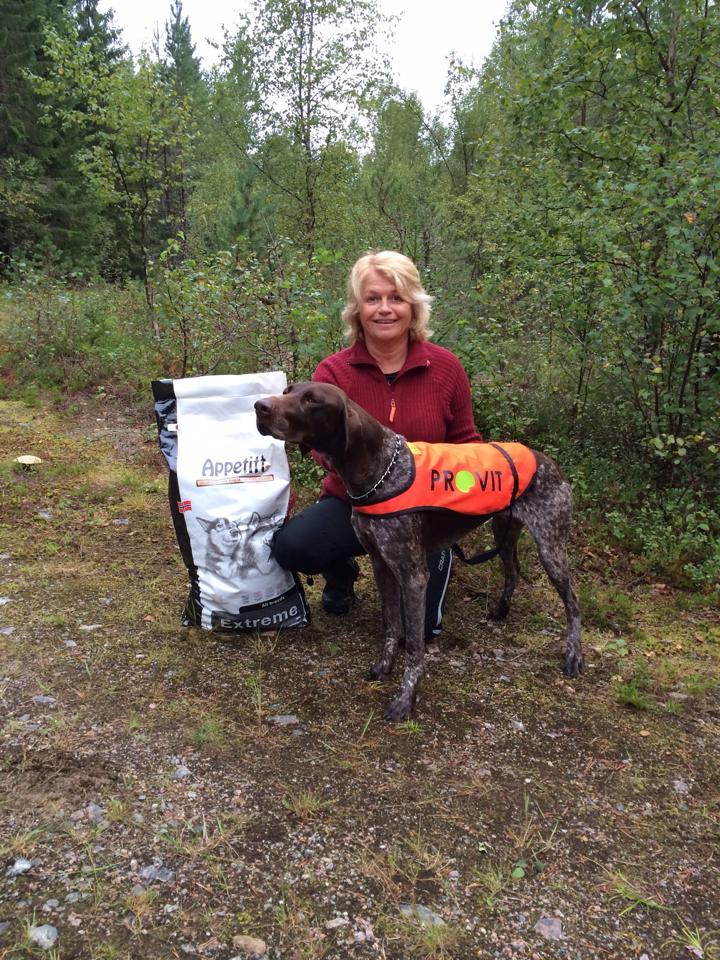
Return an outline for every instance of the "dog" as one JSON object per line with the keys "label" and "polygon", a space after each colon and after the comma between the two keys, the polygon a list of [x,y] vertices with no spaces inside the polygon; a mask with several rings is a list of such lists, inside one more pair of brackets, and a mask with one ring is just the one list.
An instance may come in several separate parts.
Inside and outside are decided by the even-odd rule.
{"label": "dog", "polygon": [[270,548],[267,538],[262,538],[262,530],[272,525],[273,518],[262,518],[257,512],[253,512],[247,525],[243,526],[240,521],[227,518],[206,519],[198,516],[197,520],[207,535],[205,566],[208,571],[221,579],[231,582],[239,581],[250,569],[256,569],[262,574],[267,573],[270,561]]}
{"label": "dog", "polygon": [[[387,721],[399,721],[411,715],[424,669],[424,617],[428,554],[452,545],[469,531],[490,519],[505,578],[502,594],[490,617],[500,620],[506,618],[519,574],[516,544],[523,527],[527,528],[536,543],[542,565],[565,606],[567,625],[564,672],[574,678],[584,669],[579,607],[567,561],[567,546],[571,517],[571,490],[556,464],[543,453],[531,450],[535,469],[522,494],[510,497],[509,505],[489,515],[472,515],[425,508],[381,517],[368,513],[381,501],[402,497],[415,473],[414,445],[382,425],[334,385],[304,381],[287,387],[283,394],[258,400],[254,405],[259,433],[298,444],[305,454],[312,448],[329,460],[345,484],[353,508],[352,523],[358,538],[370,557],[381,598],[385,639],[381,658],[368,670],[370,680],[388,680],[400,645],[405,645],[405,669],[399,690],[384,712]],[[453,485],[439,472],[439,485]]]}

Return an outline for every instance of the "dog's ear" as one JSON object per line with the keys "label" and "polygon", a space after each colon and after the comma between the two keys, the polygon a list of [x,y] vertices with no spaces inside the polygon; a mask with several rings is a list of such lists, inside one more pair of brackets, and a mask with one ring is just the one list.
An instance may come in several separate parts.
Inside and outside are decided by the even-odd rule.
{"label": "dog's ear", "polygon": [[361,427],[361,422],[360,417],[357,411],[346,399],[344,406],[343,420],[344,430],[344,440],[343,447],[347,453],[354,438],[355,440],[360,435]]}
{"label": "dog's ear", "polygon": [[207,533],[209,531],[214,521],[208,520],[198,516],[196,519]]}

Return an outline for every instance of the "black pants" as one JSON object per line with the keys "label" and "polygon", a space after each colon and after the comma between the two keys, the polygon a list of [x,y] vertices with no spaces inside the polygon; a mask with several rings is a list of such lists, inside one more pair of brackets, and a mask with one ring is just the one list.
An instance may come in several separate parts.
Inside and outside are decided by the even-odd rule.
{"label": "black pants", "polygon": [[[307,574],[322,574],[332,579],[334,569],[344,566],[347,558],[366,554],[351,525],[351,507],[336,497],[326,497],[316,502],[288,521],[276,534],[273,543],[273,552],[280,565],[290,570]],[[432,554],[428,559],[429,578],[426,602],[425,637],[428,641],[441,632],[442,612],[452,564],[452,551],[448,549]]]}

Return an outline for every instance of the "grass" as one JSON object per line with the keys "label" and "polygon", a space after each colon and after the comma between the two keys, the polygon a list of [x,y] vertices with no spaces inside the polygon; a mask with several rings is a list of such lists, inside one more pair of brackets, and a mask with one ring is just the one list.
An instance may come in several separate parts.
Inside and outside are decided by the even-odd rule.
{"label": "grass", "polygon": [[702,960],[720,960],[720,945],[715,932],[705,932],[696,926],[692,926],[681,920],[681,927],[679,932],[666,940],[663,946],[675,946],[680,947],[689,954]]}
{"label": "grass", "polygon": [[228,746],[229,740],[225,720],[221,717],[210,715],[202,717],[193,727],[188,729],[187,736],[188,742],[200,747],[222,748]]}
{"label": "grass", "polygon": [[[178,624],[188,585],[167,510],[164,480],[143,426],[132,452],[118,454],[111,442],[125,427],[125,411],[90,443],[95,421],[80,401],[73,419],[59,419],[41,405],[33,410],[33,443],[46,463],[21,476],[0,460],[3,524],[0,528],[2,594],[12,601],[0,609],[0,625],[17,627],[0,641],[3,656],[0,827],[6,864],[21,855],[43,861],[36,873],[0,880],[0,897],[18,943],[3,944],[9,960],[41,955],[20,945],[40,876],[44,898],[75,887],[84,893],[82,933],[63,927],[58,953],[104,960],[142,954],[154,960],[185,943],[219,942],[217,955],[233,955],[232,936],[240,930],[264,938],[273,954],[313,960],[364,951],[391,960],[475,957],[487,953],[489,924],[503,945],[520,936],[514,919],[552,897],[567,917],[567,950],[589,955],[702,951],[716,960],[716,935],[706,892],[716,884],[720,759],[715,736],[720,639],[713,593],[688,594],[623,580],[623,561],[578,572],[589,605],[585,620],[589,670],[577,683],[561,678],[557,651],[563,610],[529,549],[513,610],[502,627],[485,623],[486,596],[499,590],[499,569],[455,567],[442,642],[428,669],[417,711],[410,720],[390,728],[380,718],[394,684],[368,684],[361,678],[377,651],[380,615],[369,569],[350,618],[326,619],[319,605],[320,583],[308,590],[316,618],[306,631],[218,637]],[[29,411],[0,403],[0,444],[14,451]],[[177,877],[129,899],[139,866],[161,860]],[[662,887],[647,885],[626,865],[650,857]],[[104,823],[68,817],[91,801],[103,806]],[[268,715],[296,711],[302,722],[290,728],[268,723]],[[402,904],[425,907],[446,921],[434,926],[423,912],[399,913]],[[676,778],[693,785],[681,808],[671,785]],[[605,865],[605,896],[599,897],[591,861]],[[54,708],[31,703],[41,689],[58,698]],[[618,708],[618,696],[645,708],[641,726],[636,711]],[[177,761],[192,769],[192,779],[172,779]],[[583,531],[576,531],[575,555],[582,556]],[[130,527],[112,526],[112,518],[127,516]],[[581,941],[570,921],[582,918]],[[338,915],[348,924],[325,928]],[[482,586],[482,602],[467,599]],[[367,933],[365,946],[347,944]]]}
{"label": "grass", "polygon": [[391,945],[397,951],[394,955],[403,957],[422,958],[426,960],[454,960],[460,955],[456,952],[462,943],[463,935],[460,927],[453,923],[431,923],[419,916],[397,918],[387,919],[384,925]]}
{"label": "grass", "polygon": [[625,591],[618,587],[612,586],[602,589],[590,583],[584,583],[579,586],[578,595],[584,624],[603,630],[611,630],[617,633],[627,632],[630,628],[635,614],[635,604],[631,597]]}
{"label": "grass", "polygon": [[622,917],[640,908],[659,910],[668,909],[662,901],[654,896],[639,883],[628,879],[623,872],[611,872],[608,879],[608,885],[612,892],[611,901],[619,899],[627,902],[620,912],[620,916]]}
{"label": "grass", "polygon": [[282,802],[283,807],[299,820],[306,821],[315,818],[329,806],[330,802],[324,799],[314,789],[298,789],[285,787]]}
{"label": "grass", "polygon": [[47,828],[43,827],[34,827],[27,830],[22,830],[11,836],[0,845],[0,858],[19,857],[27,857],[32,854],[41,838],[45,835]]}

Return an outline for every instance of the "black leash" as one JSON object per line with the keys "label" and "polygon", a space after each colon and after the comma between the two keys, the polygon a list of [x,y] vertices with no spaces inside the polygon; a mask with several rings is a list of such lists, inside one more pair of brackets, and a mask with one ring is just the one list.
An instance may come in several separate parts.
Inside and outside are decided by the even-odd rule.
{"label": "black leash", "polygon": [[468,557],[458,543],[452,545],[452,551],[462,562],[468,565],[475,565],[483,563],[493,558],[498,555],[499,549],[496,547],[485,551],[472,557]]}

